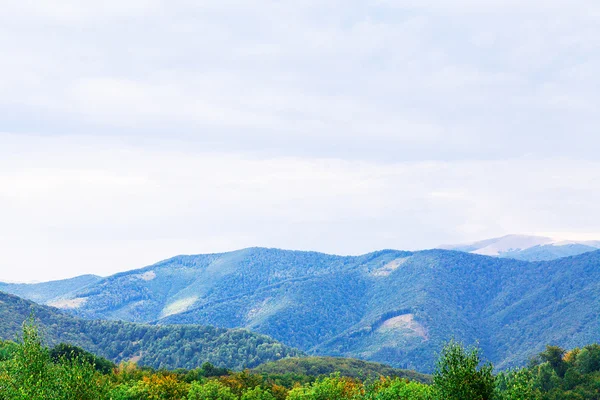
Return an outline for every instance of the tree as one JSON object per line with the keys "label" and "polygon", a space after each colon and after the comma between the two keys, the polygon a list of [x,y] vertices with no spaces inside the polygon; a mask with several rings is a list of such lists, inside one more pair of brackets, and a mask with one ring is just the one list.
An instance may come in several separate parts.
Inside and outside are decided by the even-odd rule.
{"label": "tree", "polygon": [[232,393],[231,389],[225,386],[219,382],[214,380],[211,380],[204,384],[198,382],[194,382],[191,384],[188,396],[188,400],[237,400],[237,396]]}
{"label": "tree", "polygon": [[87,362],[76,357],[70,360],[63,359],[59,364],[53,364],[48,349],[43,346],[41,334],[32,316],[28,321],[23,324],[22,332],[23,332],[22,342],[17,345],[13,358],[1,364],[0,373],[0,398],[4,400],[101,400],[106,398],[107,388],[105,379],[95,371],[92,365]]}
{"label": "tree", "polygon": [[255,387],[255,388],[245,391],[241,398],[241,400],[276,400],[274,396],[272,394],[265,390],[259,387]]}
{"label": "tree", "polygon": [[128,392],[129,396],[134,399],[183,399],[188,392],[188,383],[178,381],[175,376],[168,374],[154,374],[150,376],[144,376],[141,380],[136,382]]}
{"label": "tree", "polygon": [[433,400],[433,394],[432,387],[422,383],[409,381],[405,379],[397,378],[392,379],[388,378],[382,378],[377,382],[369,386],[368,390],[365,396],[365,400]]}
{"label": "tree", "polygon": [[541,398],[541,393],[535,386],[534,376],[530,370],[526,369],[520,369],[499,373],[496,379],[496,400],[537,400]]}
{"label": "tree", "polygon": [[349,378],[341,377],[337,374],[324,378],[318,380],[308,387],[303,387],[295,388],[289,392],[288,400],[350,400],[355,399],[363,393],[363,389],[361,384],[354,380]]}
{"label": "tree", "polygon": [[553,346],[547,345],[545,351],[540,354],[540,358],[544,361],[549,363],[549,364],[559,377],[563,377],[566,371],[567,366],[564,357],[567,351],[557,346]]}
{"label": "tree", "polygon": [[481,365],[479,353],[479,349],[475,348],[465,349],[463,345],[452,340],[445,345],[436,364],[436,368],[434,374],[434,387],[439,398],[447,400],[488,400],[492,398],[495,386],[495,380],[492,373],[493,367],[490,363]]}
{"label": "tree", "polygon": [[598,371],[600,371],[600,345],[596,344],[592,344],[584,347],[577,356],[576,363],[578,369],[582,374],[586,374]]}
{"label": "tree", "polygon": [[55,363],[59,363],[65,361],[71,361],[77,359],[84,361],[94,366],[96,370],[104,374],[110,374],[116,366],[110,361],[102,357],[99,357],[77,346],[61,343],[50,350],[50,356]]}

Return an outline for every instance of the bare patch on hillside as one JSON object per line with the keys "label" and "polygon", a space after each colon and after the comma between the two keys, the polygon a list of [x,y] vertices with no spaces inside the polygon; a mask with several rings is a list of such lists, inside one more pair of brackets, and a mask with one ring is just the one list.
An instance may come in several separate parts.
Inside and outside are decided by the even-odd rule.
{"label": "bare patch on hillside", "polygon": [[149,281],[152,280],[156,278],[156,273],[153,271],[149,271],[142,274],[135,275],[135,277],[141,279],[145,281]]}
{"label": "bare patch on hillside", "polygon": [[48,303],[48,305],[54,307],[62,309],[76,309],[82,306],[87,300],[87,298],[76,298],[74,299],[64,299],[58,300]]}
{"label": "bare patch on hillside", "polygon": [[192,307],[198,299],[197,295],[189,297],[177,300],[169,304],[162,310],[161,317],[162,318],[172,315],[181,313],[186,311]]}
{"label": "bare patch on hillside", "polygon": [[381,326],[377,330],[381,332],[384,332],[396,330],[405,330],[409,331],[422,338],[426,340],[428,339],[428,334],[426,328],[418,322],[414,320],[414,314],[406,314],[391,318],[383,322]]}
{"label": "bare patch on hillside", "polygon": [[269,297],[262,301],[253,305],[253,307],[248,311],[246,315],[246,319],[251,325],[262,319],[266,318],[271,315],[284,308],[288,303],[283,299],[276,299]]}
{"label": "bare patch on hillside", "polygon": [[129,362],[134,363],[138,363],[142,357],[142,353],[140,351],[140,354],[134,356],[129,359]]}
{"label": "bare patch on hillside", "polygon": [[381,277],[389,276],[390,274],[402,265],[407,262],[410,257],[403,258],[399,258],[392,261],[386,264],[382,267],[372,271],[371,274],[372,276]]}

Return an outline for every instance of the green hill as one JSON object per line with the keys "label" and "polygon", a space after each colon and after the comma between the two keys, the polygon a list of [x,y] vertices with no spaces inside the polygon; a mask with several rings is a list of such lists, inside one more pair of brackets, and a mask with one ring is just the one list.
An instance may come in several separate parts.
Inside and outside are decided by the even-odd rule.
{"label": "green hill", "polygon": [[252,372],[261,374],[274,375],[295,374],[315,377],[328,376],[334,373],[339,373],[341,376],[355,378],[362,380],[373,380],[382,377],[397,377],[404,378],[425,383],[431,382],[431,376],[407,370],[396,369],[387,365],[354,359],[330,357],[306,357],[296,358],[288,358],[266,363],[254,368]]}
{"label": "green hill", "polygon": [[600,307],[600,251],[590,252],[577,256],[542,262],[530,262],[444,250],[409,252],[387,250],[356,257],[343,257],[318,253],[252,248],[229,253],[176,257],[142,269],[122,273],[106,278],[75,293],[64,304],[73,313],[86,318],[101,318],[161,324],[198,324],[250,329],[312,354],[356,358],[384,363],[400,368],[431,371],[436,354],[444,342],[453,337],[468,344],[479,343],[484,355],[501,369],[526,363],[530,356],[542,351],[547,343],[569,348],[577,347],[600,340],[600,325],[596,310]]}
{"label": "green hill", "polygon": [[41,306],[26,300],[0,292],[0,339],[15,339],[21,329],[22,323],[33,313],[43,329],[44,335],[49,345],[65,342],[79,346],[86,350],[116,362],[127,360],[137,361],[141,365],[169,369],[182,368],[193,369],[208,361],[217,366],[238,369],[253,367],[265,362],[291,356],[299,356],[300,352],[277,342],[266,336],[252,333],[242,329],[227,329],[196,325],[158,326],[112,321],[95,321],[85,320],[71,316],[51,307]]}

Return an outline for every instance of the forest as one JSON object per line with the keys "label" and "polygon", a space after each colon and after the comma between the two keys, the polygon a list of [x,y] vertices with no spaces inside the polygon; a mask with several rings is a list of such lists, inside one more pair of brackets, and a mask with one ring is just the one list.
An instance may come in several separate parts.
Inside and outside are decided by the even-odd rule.
{"label": "forest", "polygon": [[62,344],[47,348],[36,322],[32,318],[23,324],[22,335],[18,341],[0,341],[0,400],[180,400],[390,400],[394,399],[421,400],[523,400],[600,399],[600,345],[594,344],[568,351],[556,346],[547,346],[546,350],[530,360],[528,367],[495,373],[493,365],[482,361],[479,348],[463,346],[460,342],[450,341],[440,350],[433,375],[430,379],[412,380],[401,377],[373,377],[362,379],[337,372],[322,376],[307,375],[290,366],[290,371],[256,370],[233,371],[204,363],[201,368],[189,370],[158,370],[147,367],[139,367],[133,362],[122,362],[118,365],[75,346]]}

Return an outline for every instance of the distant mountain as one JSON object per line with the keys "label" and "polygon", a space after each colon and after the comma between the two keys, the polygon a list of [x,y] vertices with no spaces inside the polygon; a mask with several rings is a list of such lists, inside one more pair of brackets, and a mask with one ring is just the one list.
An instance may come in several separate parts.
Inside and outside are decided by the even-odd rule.
{"label": "distant mountain", "polygon": [[545,261],[582,254],[588,252],[595,251],[600,249],[600,241],[570,241],[541,236],[519,235],[509,235],[501,237],[466,244],[452,245],[443,245],[438,247],[443,249],[467,252],[474,254],[511,258],[528,261]]}
{"label": "distant mountain", "polygon": [[596,313],[600,306],[600,251],[544,262],[530,262],[444,250],[409,252],[387,250],[356,257],[344,257],[318,253],[253,248],[228,253],[176,257],[142,269],[118,274],[99,281],[64,299],[63,306],[73,313],[86,318],[118,319],[159,324],[206,324],[229,328],[242,327],[268,335],[284,343],[312,354],[349,357],[380,362],[403,368],[431,371],[436,353],[445,341],[453,337],[469,343],[479,342],[486,356],[500,368],[524,364],[530,356],[543,350],[546,343],[571,348],[600,340],[600,322]]}
{"label": "distant mountain", "polygon": [[37,303],[52,305],[53,302],[60,302],[61,298],[66,297],[92,284],[96,283],[103,278],[93,275],[83,275],[74,278],[33,284],[13,283],[4,283],[0,282],[0,291],[10,293],[28,299]]}
{"label": "distant mountain", "polygon": [[40,323],[47,342],[51,345],[63,342],[77,345],[87,350],[116,362],[127,360],[137,361],[141,365],[151,366],[157,368],[197,368],[207,361],[219,366],[235,369],[257,366],[262,363],[288,357],[302,355],[299,351],[281,344],[266,336],[253,333],[240,329],[227,329],[196,325],[158,326],[112,321],[93,321],[83,320],[64,313],[52,307],[41,306],[18,297],[0,292],[0,339],[14,340],[20,332],[22,324],[32,313]]}

